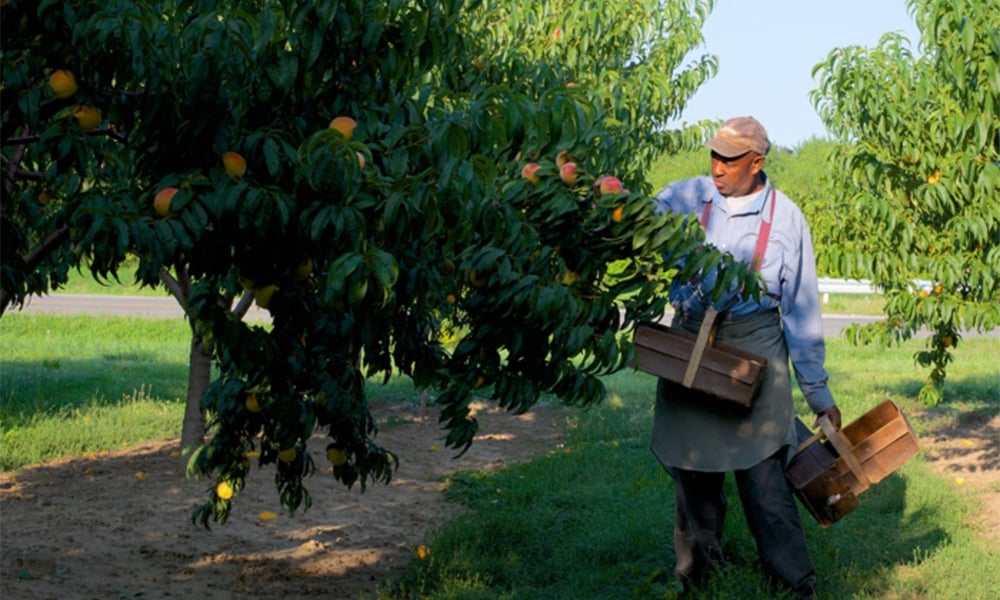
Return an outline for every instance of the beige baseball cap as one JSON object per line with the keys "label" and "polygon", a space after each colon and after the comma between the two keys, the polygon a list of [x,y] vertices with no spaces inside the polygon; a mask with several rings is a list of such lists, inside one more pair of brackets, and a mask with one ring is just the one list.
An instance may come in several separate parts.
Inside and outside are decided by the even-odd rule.
{"label": "beige baseball cap", "polygon": [[763,126],[752,116],[730,118],[725,122],[714,136],[703,145],[710,148],[720,155],[729,158],[739,157],[748,152],[753,151],[761,155],[766,155],[770,147],[770,142]]}

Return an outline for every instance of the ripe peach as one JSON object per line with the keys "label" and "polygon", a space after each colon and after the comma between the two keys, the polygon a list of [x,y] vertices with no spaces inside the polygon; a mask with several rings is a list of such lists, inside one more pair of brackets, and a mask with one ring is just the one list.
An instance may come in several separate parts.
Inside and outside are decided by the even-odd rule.
{"label": "ripe peach", "polygon": [[329,461],[334,467],[340,466],[346,463],[347,459],[347,453],[343,448],[339,448],[332,443],[327,446],[326,454]]}
{"label": "ripe peach", "polygon": [[339,132],[345,141],[350,141],[353,135],[353,132],[356,127],[357,123],[353,118],[346,116],[339,116],[330,121],[329,128]]}
{"label": "ripe peach", "polygon": [[540,178],[537,172],[540,168],[540,164],[533,162],[524,165],[521,171],[521,177],[536,185],[539,182]]}
{"label": "ripe peach", "polygon": [[228,151],[223,156],[223,161],[225,172],[229,177],[234,178],[242,177],[245,173],[247,168],[246,161],[243,156],[236,152]]}
{"label": "ripe peach", "polygon": [[572,160],[572,158],[568,150],[563,149],[559,151],[555,159],[557,167],[561,168],[563,165]]}
{"label": "ripe peach", "polygon": [[281,462],[288,463],[295,461],[298,453],[296,447],[292,446],[293,447],[286,448],[282,450],[278,453],[278,458]]}
{"label": "ripe peach", "polygon": [[234,490],[232,488],[227,482],[223,481],[218,484],[216,488],[216,494],[220,499],[224,500],[228,500],[232,498],[234,494]]}
{"label": "ripe peach", "polygon": [[251,393],[246,396],[245,404],[248,411],[252,413],[258,413],[262,411],[262,407],[255,393]]}
{"label": "ripe peach", "polygon": [[49,85],[56,98],[63,99],[69,98],[76,94],[78,90],[78,85],[72,72],[67,70],[58,70],[53,72],[49,79]]}
{"label": "ripe peach", "polygon": [[76,108],[73,113],[73,116],[77,121],[82,132],[87,133],[97,128],[102,119],[100,111],[92,107],[83,105]]}
{"label": "ripe peach", "polygon": [[606,176],[600,180],[598,188],[599,193],[603,195],[606,194],[619,194],[623,192],[623,186],[621,181],[615,176]]}
{"label": "ripe peach", "polygon": [[157,192],[154,197],[154,210],[160,215],[164,217],[171,215],[171,205],[173,196],[178,192],[177,188],[173,187],[167,187]]}
{"label": "ripe peach", "polygon": [[577,181],[578,177],[576,170],[576,162],[567,162],[561,166],[559,171],[561,180],[567,185],[575,185]]}

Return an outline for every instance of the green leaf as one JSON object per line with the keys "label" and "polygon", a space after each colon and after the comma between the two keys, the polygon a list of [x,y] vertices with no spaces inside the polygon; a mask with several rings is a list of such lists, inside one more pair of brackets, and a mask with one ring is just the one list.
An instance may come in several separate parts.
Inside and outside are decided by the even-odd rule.
{"label": "green leaf", "polygon": [[278,143],[274,139],[270,137],[264,140],[262,147],[263,152],[269,175],[276,176],[280,174],[281,154]]}

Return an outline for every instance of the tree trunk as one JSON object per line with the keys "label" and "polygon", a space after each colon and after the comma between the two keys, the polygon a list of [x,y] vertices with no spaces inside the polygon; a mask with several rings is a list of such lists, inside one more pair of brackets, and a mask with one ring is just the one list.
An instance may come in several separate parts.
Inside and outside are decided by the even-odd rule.
{"label": "tree trunk", "polygon": [[[189,357],[189,374],[184,416],[181,435],[181,448],[186,451],[201,445],[204,441],[206,430],[204,413],[200,407],[200,402],[210,382],[213,359],[211,353],[206,350],[201,336],[196,333],[192,326],[192,336]],[[176,278],[165,269],[161,270],[160,279],[182,307],[187,311],[187,302],[191,288],[191,281],[186,269],[178,266]],[[242,319],[254,300],[251,292],[245,292],[238,303],[231,311]],[[222,300],[228,306],[233,300],[228,297]]]}
{"label": "tree trunk", "polygon": [[[204,442],[205,432],[205,418],[200,406],[201,399],[210,381],[212,361],[212,356],[206,351],[201,336],[196,333],[193,327],[189,356],[188,384],[181,436],[181,446],[184,451],[192,450]],[[160,270],[160,279],[186,312],[188,298],[190,294],[191,282],[186,269],[178,266],[176,279],[166,268]]]}
{"label": "tree trunk", "polygon": [[203,443],[205,435],[205,418],[200,406],[200,401],[210,381],[211,375],[212,357],[205,349],[201,337],[196,334],[192,333],[192,338],[189,359],[189,376],[187,393],[181,437],[181,448],[186,451],[195,448]]}

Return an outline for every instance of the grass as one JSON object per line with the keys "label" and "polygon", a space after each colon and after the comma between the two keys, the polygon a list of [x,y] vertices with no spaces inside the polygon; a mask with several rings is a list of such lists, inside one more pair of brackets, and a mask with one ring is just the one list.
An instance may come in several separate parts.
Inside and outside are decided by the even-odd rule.
{"label": "grass", "polygon": [[[406,574],[383,585],[380,598],[490,599],[629,598],[673,598],[671,541],[673,500],[670,481],[649,451],[654,379],[641,373],[620,373],[606,379],[611,399],[600,406],[568,413],[569,434],[564,448],[530,462],[499,472],[468,472],[453,478],[447,496],[467,509],[426,540],[432,552],[427,560],[413,559]],[[987,549],[967,523],[973,507],[958,489],[932,470],[921,455],[860,496],[861,508],[833,526],[823,530],[803,511],[809,543],[820,574],[820,598],[908,598],[975,599],[989,597],[1000,585],[1000,552]],[[949,376],[950,403],[930,411],[917,405],[916,393],[926,373],[913,364],[912,354],[921,344],[915,341],[896,349],[855,348],[840,340],[829,341],[831,384],[848,421],[888,397],[898,402],[918,430],[925,430],[960,410],[997,414],[1000,403],[1000,378],[993,357],[999,348],[995,338],[964,339]],[[730,475],[727,485],[731,501],[725,536],[729,567],[692,596],[696,598],[774,598],[762,584],[753,541],[746,529]]]}
{"label": "grass", "polygon": [[[191,331],[183,319],[143,319],[134,317],[45,315],[11,312],[0,318],[0,471],[11,471],[32,464],[68,456],[115,450],[153,440],[171,439],[180,435],[186,394]],[[410,384],[394,381],[378,388],[379,401],[418,401]],[[389,422],[386,427],[400,426],[400,422]]]}
{"label": "grass", "polygon": [[0,319],[0,398],[0,469],[8,470],[66,455],[115,449],[132,444],[179,436],[185,398],[190,337],[188,326],[181,320],[142,320],[135,318],[9,314]]}
{"label": "grass", "polygon": [[[610,396],[601,406],[565,412],[569,430],[564,447],[538,459],[497,472],[465,472],[453,477],[447,498],[467,508],[427,539],[432,554],[425,560],[414,559],[402,576],[382,583],[380,599],[432,597],[438,599],[674,598],[671,577],[672,492],[668,479],[649,451],[654,380],[642,373],[624,372],[606,378]],[[0,319],[0,469],[7,471],[60,456],[96,452],[178,435],[183,412],[189,332],[184,321],[82,316],[48,316],[11,313]],[[862,507],[834,526],[822,530],[803,512],[810,546],[821,577],[821,598],[921,598],[964,599],[984,598],[1000,587],[1000,551],[987,549],[969,523],[975,507],[961,489],[935,473],[921,455],[861,496]],[[1000,404],[1000,376],[995,365],[997,338],[963,338],[949,371],[946,405],[925,411],[915,397],[927,373],[911,359],[921,340],[890,349],[852,347],[840,339],[829,340],[829,366],[834,393],[848,421],[888,397],[901,405],[919,434],[973,412],[996,415]],[[731,564],[694,598],[772,598],[762,584],[751,539],[734,500],[724,540]],[[380,391],[381,401],[415,401],[411,387],[402,384]]]}
{"label": "grass", "polygon": [[879,295],[830,294],[826,303],[822,305],[821,309],[824,314],[872,315],[881,315],[884,303],[884,299]]}
{"label": "grass", "polygon": [[71,270],[68,275],[68,280],[66,284],[54,293],[71,294],[100,295],[158,297],[164,297],[168,295],[162,286],[153,288],[140,286],[132,279],[128,277],[128,273],[135,273],[138,263],[138,259],[132,258],[126,262],[121,270],[122,280],[98,281],[88,272]]}

